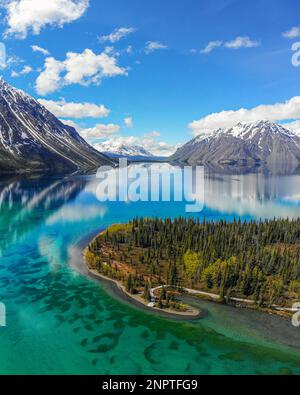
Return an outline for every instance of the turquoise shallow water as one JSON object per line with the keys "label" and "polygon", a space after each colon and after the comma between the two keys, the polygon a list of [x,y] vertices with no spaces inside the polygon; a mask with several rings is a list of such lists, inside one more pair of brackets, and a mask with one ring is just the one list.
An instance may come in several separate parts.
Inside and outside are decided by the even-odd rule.
{"label": "turquoise shallow water", "polygon": [[[244,374],[300,373],[300,329],[279,318],[255,312],[235,309],[204,302],[195,302],[207,313],[205,318],[196,322],[181,322],[156,316],[151,313],[139,310],[120,300],[108,286],[87,278],[78,271],[81,241],[84,236],[117,222],[124,222],[135,216],[175,216],[184,214],[184,203],[100,203],[95,196],[97,182],[94,177],[75,177],[67,179],[6,180],[0,183],[0,302],[5,303],[7,311],[7,326],[0,329],[0,374],[7,374]],[[238,176],[212,176],[207,178],[205,184],[205,208],[198,216],[209,220],[223,218],[232,219],[239,216],[246,219],[279,216],[299,216],[300,198],[300,176],[266,177],[260,175]]]}

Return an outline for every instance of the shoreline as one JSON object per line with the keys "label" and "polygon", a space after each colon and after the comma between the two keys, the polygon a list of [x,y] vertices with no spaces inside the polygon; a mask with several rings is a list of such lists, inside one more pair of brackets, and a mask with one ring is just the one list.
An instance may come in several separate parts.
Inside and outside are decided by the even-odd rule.
{"label": "shoreline", "polygon": [[[81,249],[82,262],[84,267],[84,274],[87,275],[95,280],[105,282],[113,286],[118,295],[123,301],[127,301],[132,305],[138,308],[142,308],[147,311],[157,313],[161,316],[184,320],[198,320],[205,317],[205,313],[200,310],[198,310],[189,305],[190,312],[178,312],[168,309],[161,309],[153,306],[149,306],[145,300],[139,295],[133,295],[126,291],[125,286],[119,281],[106,276],[93,269],[90,268],[86,262],[85,257],[85,253],[89,244],[96,238],[105,232],[106,228],[93,232],[81,239],[80,243]],[[289,315],[290,311],[284,309],[278,310],[271,308],[262,308],[254,305],[254,302],[249,300],[247,304],[245,300],[236,298],[235,303],[226,304],[237,309],[246,309],[263,313],[279,317],[285,320],[290,320],[291,316]],[[213,295],[206,292],[192,290],[185,295],[196,300],[201,300],[211,302],[215,304],[222,305],[215,297],[221,298],[217,295]],[[185,294],[181,295],[184,299]]]}
{"label": "shoreline", "polygon": [[181,319],[196,320],[203,318],[204,315],[201,311],[189,306],[190,311],[184,312],[178,312],[168,309],[160,309],[153,306],[149,306],[139,294],[133,295],[126,291],[125,287],[118,281],[105,276],[99,273],[95,270],[88,268],[88,273],[90,277],[94,279],[99,281],[103,281],[109,283],[114,286],[117,290],[119,295],[125,300],[129,301],[132,305],[146,309],[147,311],[151,311],[167,317],[177,318]]}
{"label": "shoreline", "polygon": [[[82,249],[82,258],[84,266],[87,271],[88,276],[98,281],[109,283],[114,286],[117,291],[119,296],[124,300],[129,301],[133,305],[139,308],[143,307],[142,308],[148,311],[157,313],[162,316],[172,318],[184,320],[196,320],[200,319],[204,317],[204,313],[198,309],[188,305],[189,310],[185,312],[178,312],[174,310],[170,309],[161,309],[155,306],[151,306],[138,294],[133,295],[126,291],[125,286],[119,281],[106,276],[100,273],[96,270],[90,268],[86,261],[85,257],[85,253],[87,249],[87,245],[91,243],[94,239],[104,233],[107,230],[105,229],[96,234],[93,231],[93,236],[89,243]],[[89,237],[85,237],[81,242],[86,241]]]}

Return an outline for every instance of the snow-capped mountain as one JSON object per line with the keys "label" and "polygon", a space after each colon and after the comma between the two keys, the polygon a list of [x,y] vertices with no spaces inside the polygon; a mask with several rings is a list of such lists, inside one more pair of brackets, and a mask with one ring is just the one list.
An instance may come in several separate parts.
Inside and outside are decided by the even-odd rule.
{"label": "snow-capped mountain", "polygon": [[114,141],[110,140],[105,142],[95,144],[94,146],[99,152],[104,153],[111,158],[127,158],[130,160],[140,161],[141,160],[146,160],[148,161],[160,159],[156,157],[150,152],[141,146],[139,145],[132,145],[121,143],[118,141]]}
{"label": "snow-capped mountain", "polygon": [[116,155],[121,156],[145,156],[149,157],[153,156],[152,154],[141,146],[137,145],[128,145],[122,144],[118,142],[108,141],[105,142],[96,144],[94,147],[99,151],[108,154]]}
{"label": "snow-capped mountain", "polygon": [[65,125],[33,98],[22,91],[14,88],[0,78],[0,172],[22,172],[35,170],[60,172],[65,171],[88,170],[96,168],[102,164],[111,163],[111,160],[94,149],[80,136],[74,128]]}
{"label": "snow-capped mountain", "polygon": [[198,136],[177,150],[170,160],[194,164],[200,163],[237,164],[265,164],[271,166],[281,164],[290,164],[294,166],[299,166],[300,162],[300,137],[293,132],[275,123],[267,121],[256,121],[258,122],[240,123],[234,127],[229,129],[219,129],[208,135],[202,135]]}

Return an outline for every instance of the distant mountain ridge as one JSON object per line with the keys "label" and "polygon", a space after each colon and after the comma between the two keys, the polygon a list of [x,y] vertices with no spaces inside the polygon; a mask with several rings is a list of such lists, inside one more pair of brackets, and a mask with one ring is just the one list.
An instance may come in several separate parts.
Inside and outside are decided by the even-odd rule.
{"label": "distant mountain ridge", "polygon": [[95,144],[94,146],[98,151],[103,153],[110,157],[115,159],[122,158],[126,158],[133,161],[141,161],[143,160],[152,161],[164,159],[165,158],[155,156],[150,152],[141,146],[139,145],[133,145],[116,142],[110,141]]}
{"label": "distant mountain ridge", "polygon": [[264,164],[271,166],[281,164],[290,164],[296,167],[300,165],[300,137],[288,129],[278,124],[268,121],[258,121],[247,123],[239,123],[235,127],[227,129],[220,129],[213,131],[210,135],[204,134],[196,137],[177,150],[177,152],[169,160],[178,162],[192,164],[192,165],[210,163],[234,165],[257,164]]}
{"label": "distant mountain ridge", "polygon": [[50,171],[54,172],[85,171],[95,169],[103,164],[113,163],[109,158],[103,155],[93,148],[80,136],[74,128],[65,125],[37,101],[33,98],[22,91],[13,87],[0,78],[0,172]]}

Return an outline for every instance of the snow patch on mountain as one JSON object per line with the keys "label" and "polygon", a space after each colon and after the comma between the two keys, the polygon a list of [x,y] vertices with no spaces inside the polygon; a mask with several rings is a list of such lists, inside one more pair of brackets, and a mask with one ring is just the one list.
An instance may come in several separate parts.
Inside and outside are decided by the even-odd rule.
{"label": "snow patch on mountain", "polygon": [[296,167],[300,165],[300,136],[293,131],[281,125],[268,121],[258,121],[254,122],[242,122],[231,128],[227,129],[218,129],[209,134],[200,135],[193,139],[177,150],[177,152],[170,158],[173,160],[192,164],[201,163],[219,163],[242,164],[248,163],[259,164],[265,163],[270,165],[279,164],[291,164]]}
{"label": "snow patch on mountain", "polygon": [[65,125],[36,100],[24,92],[13,87],[0,78],[0,171],[16,172],[32,171],[30,170],[71,171],[93,169],[105,163],[111,163],[111,161],[92,148],[77,132],[74,128]]}
{"label": "snow patch on mountain", "polygon": [[111,156],[126,157],[139,157],[154,158],[154,155],[150,152],[142,147],[143,146],[135,145],[127,145],[122,143],[110,141],[106,141],[108,142],[98,143],[93,146],[100,152],[104,153]]}

